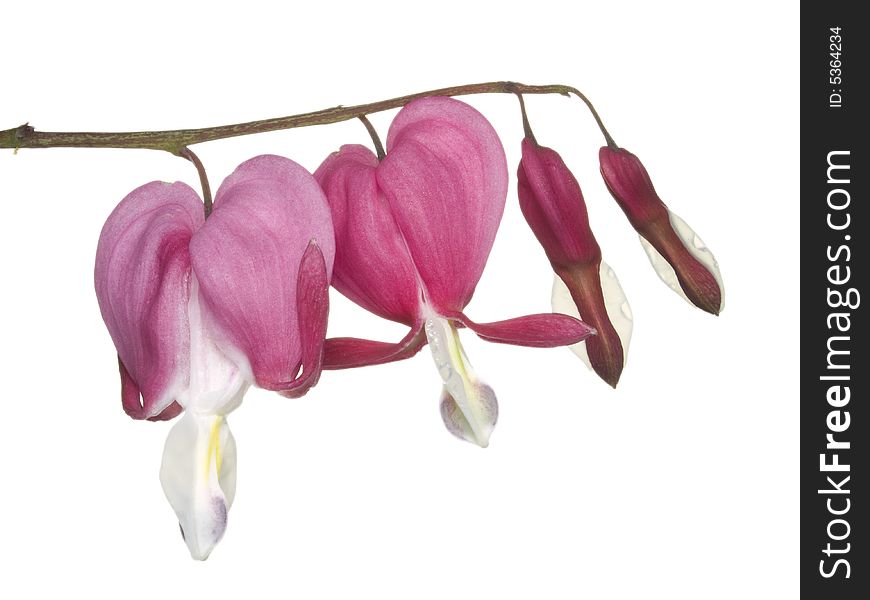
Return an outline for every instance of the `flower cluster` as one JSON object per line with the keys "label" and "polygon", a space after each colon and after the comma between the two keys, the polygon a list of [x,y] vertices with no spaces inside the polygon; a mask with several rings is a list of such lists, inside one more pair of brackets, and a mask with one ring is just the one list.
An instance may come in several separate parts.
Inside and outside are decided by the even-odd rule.
{"label": "flower cluster", "polygon": [[[318,381],[322,370],[366,366],[409,358],[428,344],[443,384],[439,411],[450,433],[485,447],[499,415],[495,392],[476,375],[460,342],[459,330],[465,327],[487,341],[535,347],[572,346],[605,381],[615,386],[624,365],[631,323],[625,298],[591,231],[579,186],[556,152],[538,145],[528,128],[518,174],[519,205],[555,270],[554,313],[527,315],[497,322],[477,323],[464,314],[484,269],[505,208],[509,179],[504,149],[492,125],[471,106],[448,97],[429,97],[408,103],[393,120],[382,160],[364,146],[346,145],[325,159],[313,175],[289,159],[263,155],[242,163],[221,185],[207,220],[198,194],[184,184],[149,183],[131,192],[110,215],[100,235],[96,258],[95,285],[100,309],[118,353],[123,408],[133,419],[166,420],[184,413],[168,434],[159,477],[193,558],[205,559],[223,535],[235,490],[235,443],[226,421],[251,385],[292,397],[303,395]],[[721,282],[715,262],[684,223],[665,208],[638,159],[624,150],[607,147],[601,149],[601,170],[607,185],[644,241],[647,251],[666,281],[697,306],[716,314],[721,308]],[[351,300],[380,317],[406,325],[409,333],[397,343],[347,338],[325,339],[330,284]]]}
{"label": "flower cluster", "polygon": [[[606,382],[615,388],[625,365],[632,328],[631,312],[624,293],[613,270],[602,260],[601,250],[591,230],[584,199],[578,182],[557,152],[538,143],[529,126],[523,107],[526,136],[522,143],[522,157],[518,170],[518,194],[522,211],[530,227],[543,247],[555,273],[552,301],[554,310],[579,317],[596,329],[597,335],[571,349]],[[614,145],[602,147],[599,152],[601,174],[608,188],[638,233],[652,264],[662,280],[691,303],[716,316],[722,308],[723,286],[718,266],[713,256],[690,227],[667,208],[658,196],[646,170],[635,155]]]}

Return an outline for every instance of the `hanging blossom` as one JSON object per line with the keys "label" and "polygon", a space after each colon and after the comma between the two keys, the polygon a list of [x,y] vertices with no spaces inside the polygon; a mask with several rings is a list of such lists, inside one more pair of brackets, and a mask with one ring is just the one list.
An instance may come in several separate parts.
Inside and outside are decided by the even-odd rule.
{"label": "hanging blossom", "polygon": [[259,156],[243,163],[222,184],[215,197],[214,211],[206,222],[198,194],[183,183],[151,182],[131,192],[112,212],[102,230],[96,254],[95,286],[101,312],[119,355],[123,408],[134,419],[165,420],[184,412],[167,437],[159,478],[179,521],[182,534],[193,558],[205,559],[222,536],[236,489],[236,445],[225,418],[237,407],[251,384],[292,398],[304,394],[319,378],[328,310],[328,285],[334,257],[334,240],[331,219],[325,197],[311,174],[289,159],[276,156]]}
{"label": "hanging blossom", "polygon": [[463,313],[481,276],[503,213],[509,179],[503,147],[489,122],[471,106],[451,98],[433,97],[412,101],[399,112],[389,128],[386,157],[381,161],[366,147],[347,144],[327,158],[314,174],[326,193],[333,216],[336,238],[336,256],[332,285],[346,297],[379,316],[407,325],[410,329],[404,339],[395,344],[350,338],[327,339],[324,349],[324,369],[356,367],[404,359],[412,355],[428,342],[443,384],[440,407],[445,426],[456,436],[485,447],[499,414],[494,390],[478,379],[460,343],[457,326],[465,326],[487,341],[538,347],[551,347],[577,343],[595,332],[577,319],[558,314],[538,314],[492,323],[475,323]]}

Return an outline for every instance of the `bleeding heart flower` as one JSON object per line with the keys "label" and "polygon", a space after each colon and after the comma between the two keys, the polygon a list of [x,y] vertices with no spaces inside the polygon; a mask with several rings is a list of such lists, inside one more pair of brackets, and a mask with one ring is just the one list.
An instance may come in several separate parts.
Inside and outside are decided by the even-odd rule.
{"label": "bleeding heart flower", "polygon": [[599,150],[600,170],[608,188],[641,238],[642,244],[660,278],[672,289],[689,302],[716,316],[722,310],[724,298],[722,278],[716,260],[697,235],[680,217],[670,211],[657,195],[646,169],[636,156],[623,149],[615,149],[605,146]]}
{"label": "bleeding heart flower", "polygon": [[235,496],[235,442],[224,417],[240,404],[250,384],[293,397],[303,394],[319,379],[327,317],[329,276],[334,258],[333,228],[325,198],[314,177],[297,164],[279,156],[259,156],[243,163],[220,185],[209,221],[204,221],[203,206],[196,192],[183,183],[152,182],[133,191],[112,212],[102,230],[96,254],[95,286],[101,312],[119,354],[123,409],[135,419],[170,419],[185,409],[185,416],[169,431],[159,476],[167,497],[178,517],[183,535],[193,558],[205,559],[225,532],[227,512]]}
{"label": "bleeding heart flower", "polygon": [[522,143],[522,157],[518,170],[518,197],[523,214],[546,253],[555,273],[552,299],[554,310],[578,317],[596,329],[597,335],[573,346],[572,350],[606,382],[615,388],[625,363],[632,327],[631,313],[623,291],[612,269],[603,261],[600,248],[590,228],[585,204],[579,184],[558,153],[549,148],[538,145],[529,131]]}
{"label": "bleeding heart flower", "polygon": [[343,295],[379,316],[408,325],[411,331],[397,344],[347,338],[327,339],[324,349],[324,368],[347,368],[404,359],[414,354],[428,341],[443,383],[441,414],[448,429],[457,436],[485,447],[497,418],[497,403],[492,389],[477,379],[458,339],[457,324],[468,327],[484,339],[502,343],[542,347],[576,344],[594,331],[579,321],[565,315],[539,314],[484,325],[473,322],[462,311],[471,298],[488,258],[505,204],[507,188],[506,156],[491,124],[475,109],[457,100],[440,97],[412,101],[397,114],[389,130],[386,157],[379,163],[374,154],[363,146],[349,145],[328,157],[314,174],[328,196],[336,235],[336,256],[333,284]]}

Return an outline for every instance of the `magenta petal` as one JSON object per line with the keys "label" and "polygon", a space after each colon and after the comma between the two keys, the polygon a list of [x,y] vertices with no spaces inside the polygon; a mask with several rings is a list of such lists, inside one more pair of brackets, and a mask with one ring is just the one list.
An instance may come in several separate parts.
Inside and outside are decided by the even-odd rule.
{"label": "magenta petal", "polygon": [[524,346],[545,348],[571,345],[582,341],[596,333],[594,329],[577,319],[566,315],[551,313],[529,315],[491,323],[476,323],[460,312],[454,312],[443,316],[461,323],[473,331],[481,338],[492,342]]}
{"label": "magenta petal", "polygon": [[425,337],[422,332],[422,324],[416,324],[399,343],[391,343],[348,337],[326,339],[324,346],[324,369],[335,370],[387,363],[406,359],[416,354],[425,344]]}
{"label": "magenta petal", "polygon": [[421,294],[415,267],[387,202],[378,188],[375,173],[378,163],[377,159],[371,151],[361,145],[345,145],[336,153],[331,154],[314,173],[325,193],[331,209],[336,242],[336,250],[332,281],[333,286],[341,293],[357,304],[384,318],[410,325],[418,319]]}
{"label": "magenta petal", "polygon": [[144,410],[141,403],[141,394],[138,386],[130,375],[119,356],[118,361],[121,383],[122,406],[125,412],[134,419],[145,419]]}
{"label": "magenta petal", "polygon": [[[136,419],[155,419],[171,406],[177,394],[187,383],[189,364],[189,327],[187,317],[190,283],[190,262],[188,243],[194,231],[202,225],[204,218],[202,203],[195,191],[183,183],[152,182],[134,190],[115,208],[103,227],[97,249],[94,279],[100,310],[115,345],[122,365],[122,400],[125,411]],[[141,405],[137,391],[141,393]]]}
{"label": "magenta petal", "polygon": [[329,281],[323,255],[316,242],[312,241],[304,253],[300,267],[297,286],[297,305],[301,346],[301,374],[291,381],[281,383],[271,388],[288,397],[300,397],[318,382],[322,368],[324,338],[326,334],[329,308]]}
{"label": "magenta petal", "polygon": [[508,183],[505,154],[498,136],[487,120],[471,106],[451,98],[435,97],[412,101],[398,113],[389,130],[386,157],[377,170],[377,180],[387,199],[426,289],[427,301],[439,312],[462,309],[470,299],[488,258],[504,208]]}
{"label": "magenta petal", "polygon": [[300,330],[297,289],[303,256],[313,239],[322,254],[328,279],[334,259],[334,242],[331,219],[324,195],[311,174],[290,159],[274,156],[260,156],[243,163],[221,186],[215,198],[214,211],[206,223],[191,239],[191,259],[207,317],[218,332],[222,332],[226,342],[247,357],[255,381],[261,387],[272,389],[280,383],[293,380],[303,358],[304,332]]}

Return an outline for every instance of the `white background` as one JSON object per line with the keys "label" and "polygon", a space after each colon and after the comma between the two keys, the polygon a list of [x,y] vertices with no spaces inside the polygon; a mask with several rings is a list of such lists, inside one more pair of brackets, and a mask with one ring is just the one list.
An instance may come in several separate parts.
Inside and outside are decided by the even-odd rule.
{"label": "white background", "polygon": [[[156,476],[168,423],[134,422],[121,411],[115,354],[92,290],[93,256],[102,222],[124,194],[148,180],[184,180],[197,188],[195,170],[183,160],[153,151],[65,149],[0,151],[0,237],[2,412],[0,488],[0,597],[130,598],[796,598],[798,593],[798,7],[787,2],[677,3],[495,3],[485,8],[473,2],[260,4],[249,0],[227,9],[171,3],[5,3],[0,12],[3,34],[0,129],[29,122],[42,131],[146,130],[216,125],[365,102],[447,85],[499,79],[577,85],[593,99],[617,142],[641,156],[666,204],[695,228],[717,256],[726,282],[726,311],[717,319],[689,306],[657,280],[633,231],[597,176],[597,151],[603,140],[580,102],[556,96],[527,99],[538,141],[559,151],[583,185],[592,225],[631,302],[636,324],[627,369],[616,392],[600,382],[566,349],[535,350],[484,343],[465,331],[463,339],[476,370],[500,395],[501,419],[486,451],[456,440],[444,430],[436,408],[441,384],[426,349],[409,362],[324,375],[315,390],[295,402],[254,390],[229,420],[239,446],[239,489],[226,536],[205,564],[191,561]],[[549,310],[550,266],[518,211],[514,178],[522,132],[515,99],[505,95],[467,98],[490,119],[503,139],[512,176],[505,218],[486,271],[467,313],[480,322]],[[361,124],[349,123],[209,143],[195,148],[208,168],[214,189],[240,161],[266,151],[290,156],[311,170],[343,142],[368,143]],[[396,340],[405,333],[334,294],[330,333]],[[385,137],[393,111],[372,118]]]}

